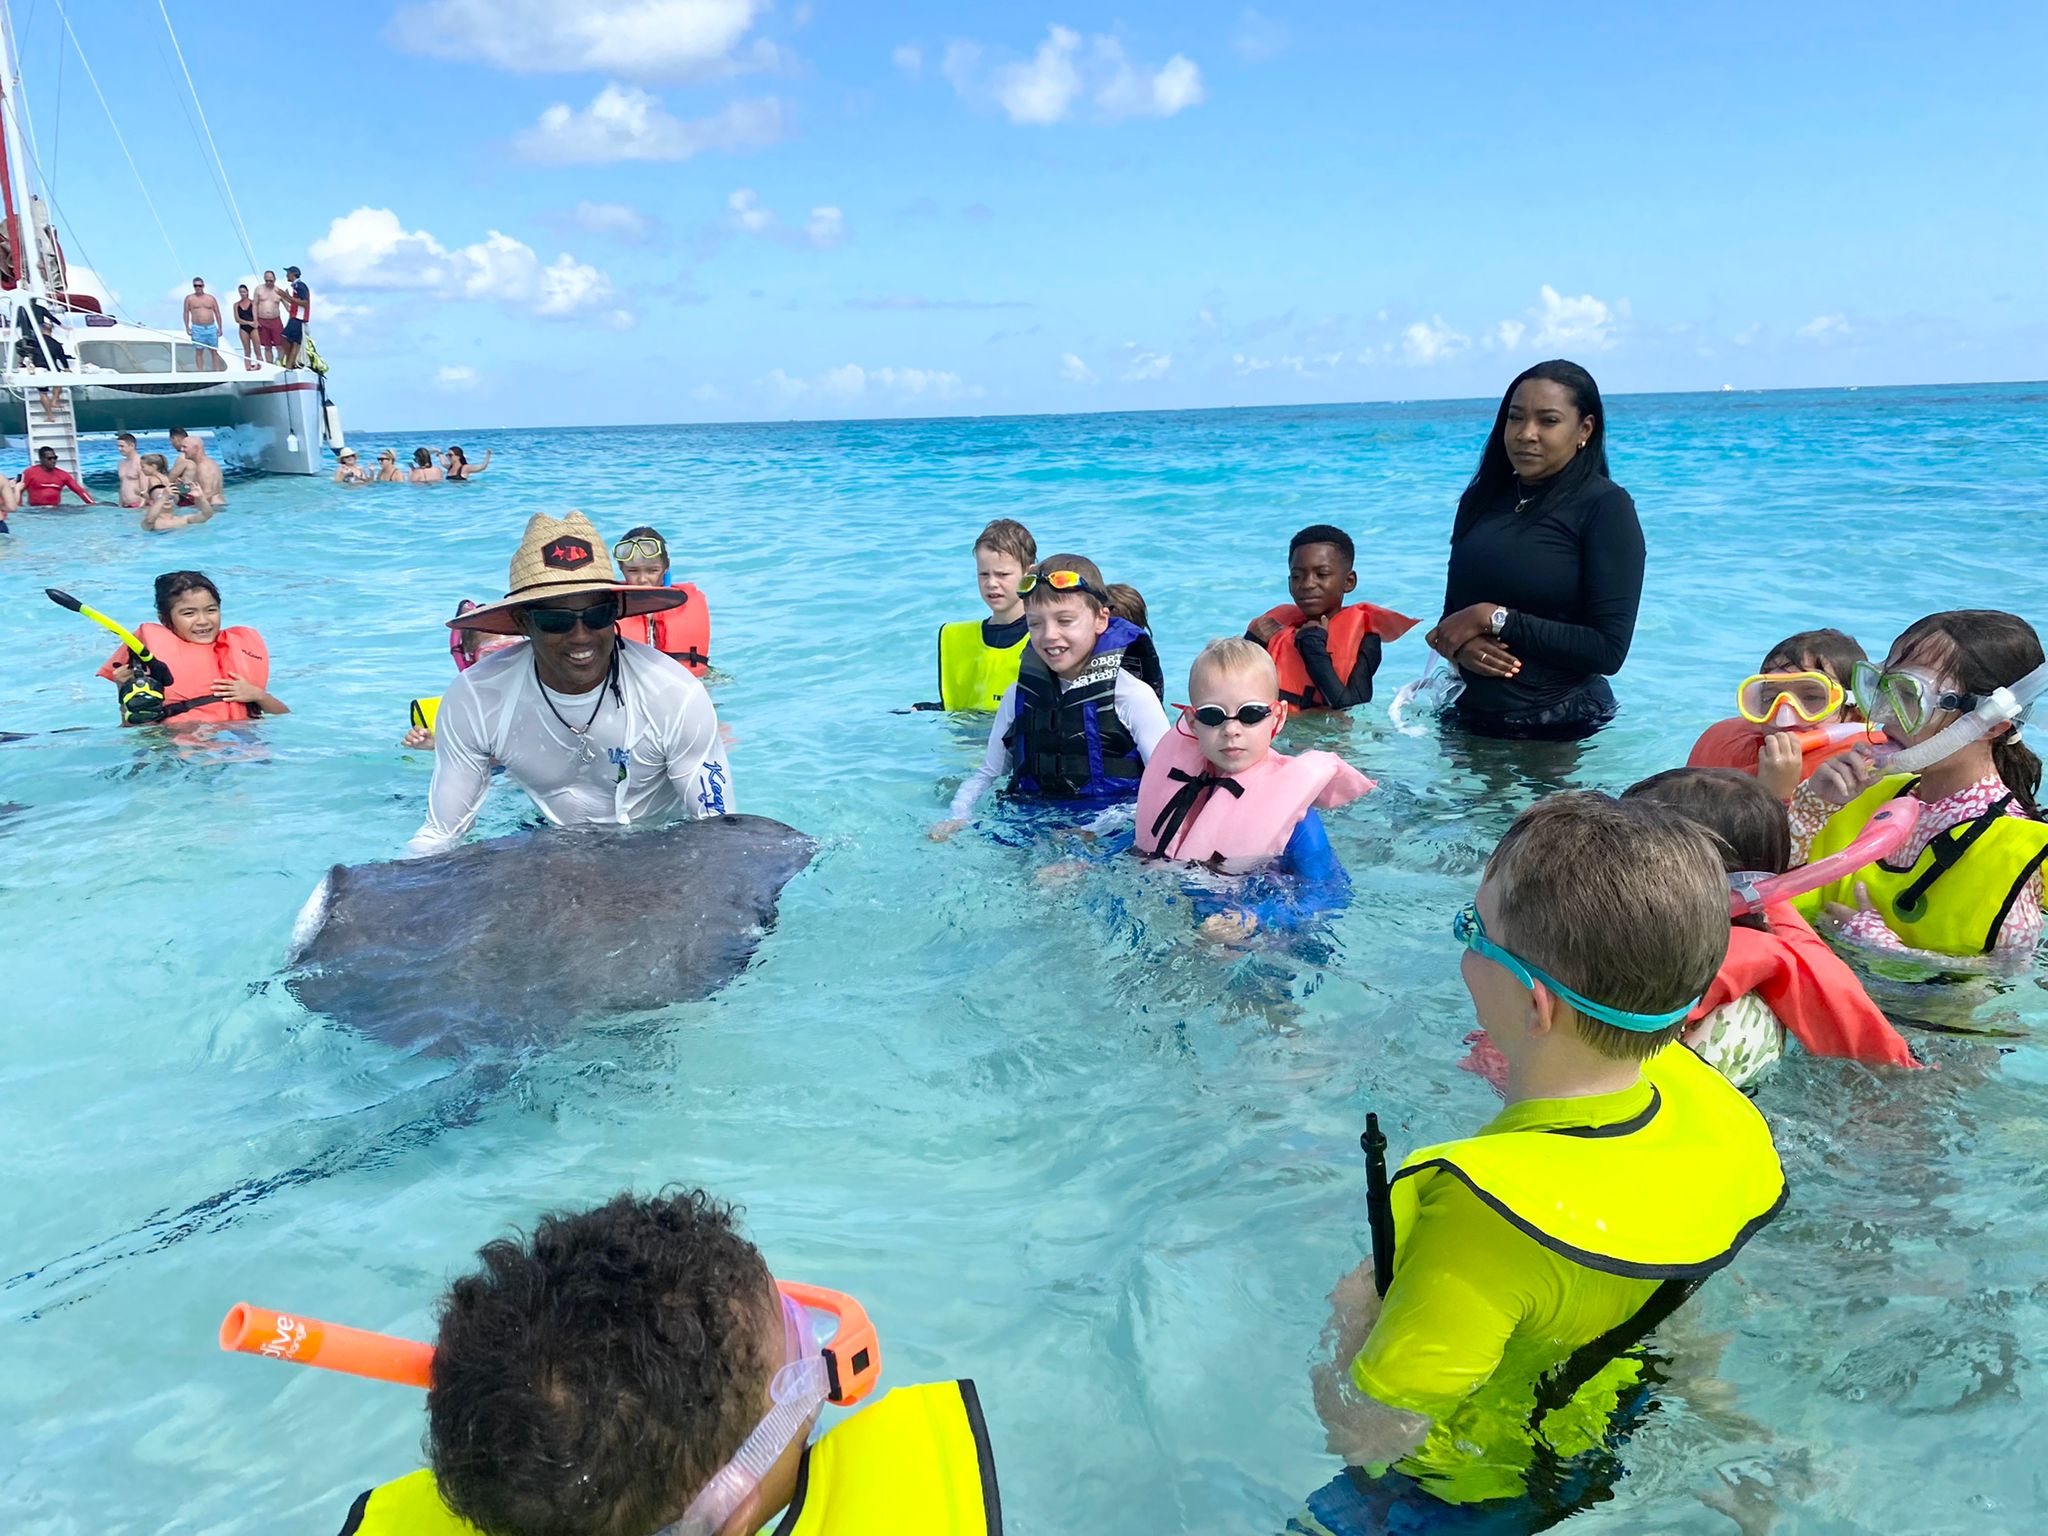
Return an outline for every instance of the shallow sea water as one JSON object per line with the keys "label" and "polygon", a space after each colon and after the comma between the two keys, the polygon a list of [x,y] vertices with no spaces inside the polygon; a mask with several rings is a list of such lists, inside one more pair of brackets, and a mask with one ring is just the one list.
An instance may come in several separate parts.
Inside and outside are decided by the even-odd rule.
{"label": "shallow sea water", "polygon": [[[861,1295],[883,1335],[889,1383],[971,1374],[983,1391],[1013,1530],[1274,1531],[1332,1473],[1305,1385],[1331,1283],[1366,1251],[1359,1124],[1376,1107],[1400,1152],[1482,1122],[1494,1100],[1458,1063],[1471,1021],[1447,927],[1500,831],[1539,794],[1564,785],[1614,789],[1676,762],[1776,637],[1824,621],[1849,626],[1873,652],[1924,611],[1998,605],[2048,623],[2048,389],[1968,387],[1612,400],[1611,456],[1645,516],[1651,570],[1618,724],[1581,751],[1400,737],[1383,701],[1425,661],[1419,633],[1390,648],[1379,703],[1288,736],[1346,752],[1383,788],[1329,821],[1357,894],[1316,945],[1237,956],[1199,944],[1171,887],[1124,863],[1050,891],[1034,875],[1055,853],[922,837],[982,745],[971,722],[891,710],[931,694],[935,626],[979,612],[966,545],[988,517],[1010,514],[1144,590],[1176,692],[1197,646],[1284,598],[1285,540],[1306,522],[1340,522],[1360,543],[1361,595],[1428,617],[1438,608],[1451,509],[1492,415],[1490,402],[1006,420],[467,434],[500,458],[476,485],[423,489],[237,480],[229,512],[202,530],[150,538],[116,509],[23,514],[0,549],[1,730],[0,885],[8,1005],[0,1070],[0,1529],[52,1533],[332,1531],[358,1490],[417,1465],[423,1402],[408,1390],[220,1354],[214,1329],[236,1299],[424,1337],[438,1291],[485,1240],[545,1209],[681,1180],[737,1200],[775,1270]],[[420,820],[430,761],[397,749],[408,700],[451,676],[440,623],[461,596],[494,594],[528,512],[572,503],[612,536],[643,520],[665,529],[710,597],[739,806],[802,826],[824,844],[747,974],[709,1002],[583,1028],[566,1048],[465,1063],[402,1055],[302,1011],[276,979],[298,908],[329,865],[391,856]],[[1794,1186],[1790,1207],[1664,1334],[1676,1364],[1613,1502],[1574,1523],[1585,1531],[2014,1532],[2039,1528],[2048,1427],[2040,1361],[2048,1330],[2048,995],[2040,969],[2017,979],[1883,993],[1940,1071],[1901,1077],[1795,1057],[1761,1091]],[[41,598],[54,584],[136,622],[158,570],[202,567],[272,647],[275,690],[297,711],[211,751],[184,751],[113,726],[104,634]],[[501,783],[484,830],[516,826],[526,801]]]}

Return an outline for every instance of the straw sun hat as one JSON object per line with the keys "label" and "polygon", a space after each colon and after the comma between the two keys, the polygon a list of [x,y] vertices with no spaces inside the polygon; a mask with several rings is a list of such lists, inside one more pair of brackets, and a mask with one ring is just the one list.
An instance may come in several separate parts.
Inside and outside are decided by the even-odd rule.
{"label": "straw sun hat", "polygon": [[505,635],[522,635],[516,616],[520,609],[561,597],[603,593],[618,598],[622,616],[634,616],[676,608],[689,601],[688,593],[679,588],[625,586],[619,580],[608,551],[594,525],[578,510],[559,518],[541,512],[532,516],[510,567],[509,588],[502,601],[473,609],[448,623],[449,628]]}

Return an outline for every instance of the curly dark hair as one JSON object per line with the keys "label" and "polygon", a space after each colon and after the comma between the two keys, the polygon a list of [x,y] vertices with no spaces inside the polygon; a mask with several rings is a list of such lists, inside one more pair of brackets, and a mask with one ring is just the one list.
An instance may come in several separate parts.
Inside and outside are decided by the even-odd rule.
{"label": "curly dark hair", "polygon": [[429,1406],[428,1452],[440,1492],[451,1509],[493,1536],[642,1536],[672,1521],[731,1456],[768,1406],[768,1385],[782,1358],[773,1280],[760,1252],[736,1229],[734,1207],[692,1190],[645,1198],[623,1193],[596,1209],[543,1215],[529,1240],[498,1239],[480,1250],[481,1269],[454,1282],[442,1305]]}

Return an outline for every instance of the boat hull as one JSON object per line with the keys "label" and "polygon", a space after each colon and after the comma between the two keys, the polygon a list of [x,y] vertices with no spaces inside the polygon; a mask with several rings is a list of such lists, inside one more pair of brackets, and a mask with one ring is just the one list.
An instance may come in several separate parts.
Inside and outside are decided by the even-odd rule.
{"label": "boat hull", "polygon": [[[203,431],[236,431],[233,458],[248,467],[271,473],[312,475],[324,472],[319,376],[304,369],[277,373],[262,381],[225,377],[215,382],[183,375],[174,379],[70,385],[80,434],[127,432],[142,434],[180,427]],[[0,429],[14,435],[27,433],[25,398],[0,399]]]}

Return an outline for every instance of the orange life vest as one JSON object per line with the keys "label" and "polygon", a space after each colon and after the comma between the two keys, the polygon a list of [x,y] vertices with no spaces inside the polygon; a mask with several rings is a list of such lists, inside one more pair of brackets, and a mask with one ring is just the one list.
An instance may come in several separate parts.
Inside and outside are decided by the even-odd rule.
{"label": "orange life vest", "polygon": [[[1764,727],[1737,717],[1717,722],[1701,734],[1686,762],[1688,768],[1720,768],[1737,770],[1754,776],[1757,771],[1762,741],[1766,732]],[[1853,742],[1826,746],[1807,752],[1803,758],[1800,777],[1803,783],[1824,763],[1853,749]]]}
{"label": "orange life vest", "polygon": [[[171,682],[164,690],[167,719],[196,722],[228,722],[252,719],[256,711],[240,702],[212,697],[212,685],[219,680],[235,674],[262,690],[268,687],[269,661],[266,644],[254,629],[244,626],[224,627],[210,644],[200,645],[185,641],[164,625],[146,622],[137,627],[136,636],[171,672]],[[113,669],[132,660],[125,644],[99,669],[98,676],[111,679]]]}
{"label": "orange life vest", "polygon": [[[1395,641],[1415,626],[1417,620],[1373,604],[1364,602],[1345,605],[1329,616],[1327,650],[1337,675],[1348,683],[1366,632],[1374,633],[1385,643]],[[1316,696],[1299,653],[1296,635],[1304,617],[1296,605],[1285,604],[1268,611],[1264,616],[1283,626],[1266,646],[1278,672],[1281,698],[1300,708],[1326,708]]]}
{"label": "orange life vest", "polygon": [[1766,909],[1769,933],[1738,924],[1731,927],[1727,958],[1692,1018],[1697,1020],[1739,997],[1755,992],[1790,1033],[1812,1054],[1906,1067],[1919,1066],[1907,1043],[1868,996],[1854,972],[1788,904],[1780,903]]}
{"label": "orange life vest", "polygon": [[700,678],[707,672],[710,658],[710,622],[707,603],[699,588],[693,583],[679,583],[668,589],[685,593],[689,599],[685,604],[662,612],[622,618],[618,622],[618,632],[627,639],[646,643],[679,661]]}

